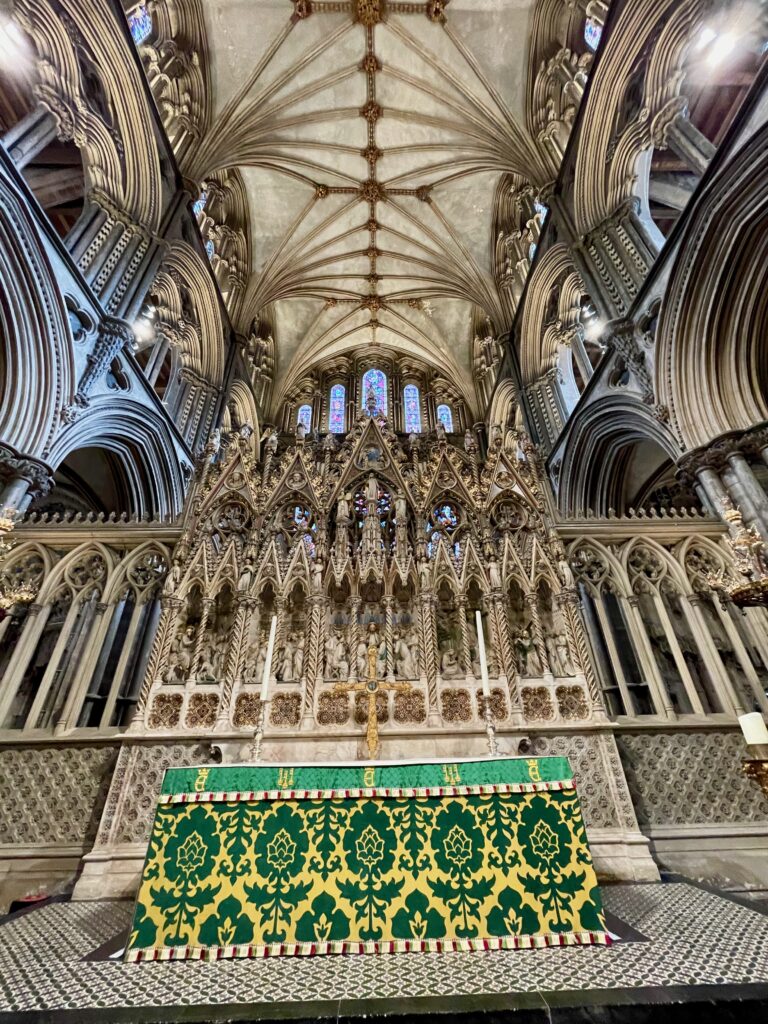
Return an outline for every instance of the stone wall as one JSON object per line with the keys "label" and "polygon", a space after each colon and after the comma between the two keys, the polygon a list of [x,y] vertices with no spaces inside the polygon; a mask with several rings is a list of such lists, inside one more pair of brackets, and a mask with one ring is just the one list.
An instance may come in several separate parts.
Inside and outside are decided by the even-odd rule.
{"label": "stone wall", "polygon": [[768,799],[741,773],[741,760],[745,753],[744,743],[739,730],[716,730],[638,732],[617,734],[617,743],[640,826],[755,823],[768,823]]}
{"label": "stone wall", "polygon": [[115,745],[61,745],[8,746],[0,748],[0,846],[58,845],[90,847],[95,839],[117,756]]}

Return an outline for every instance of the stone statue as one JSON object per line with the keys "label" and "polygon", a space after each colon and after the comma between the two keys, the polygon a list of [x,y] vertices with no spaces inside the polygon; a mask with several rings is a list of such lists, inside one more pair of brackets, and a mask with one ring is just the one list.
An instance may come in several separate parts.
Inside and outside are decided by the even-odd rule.
{"label": "stone statue", "polygon": [[166,595],[172,595],[176,590],[181,580],[182,574],[181,562],[178,557],[174,557],[172,563],[172,567],[165,580],[162,592]]}
{"label": "stone statue", "polygon": [[368,503],[373,503],[374,507],[378,504],[379,488],[377,480],[374,474],[370,472],[365,489],[365,495]]}
{"label": "stone statue", "polygon": [[240,426],[239,430],[239,434],[242,439],[248,441],[252,437],[253,433],[253,427],[250,423],[246,421]]}
{"label": "stone statue", "polygon": [[192,663],[195,645],[195,631],[193,626],[187,625],[177,633],[172,644],[168,667],[164,680],[166,683],[181,681],[187,677]]}
{"label": "stone statue", "polygon": [[205,454],[210,462],[214,462],[217,455],[221,447],[221,430],[217,426],[211,433],[205,447]]}
{"label": "stone statue", "polygon": [[338,499],[337,510],[337,519],[349,520],[352,497],[350,493],[345,493]]}
{"label": "stone statue", "polygon": [[502,581],[498,563],[495,559],[491,559],[488,566],[490,586],[495,589],[502,589]]}
{"label": "stone statue", "polygon": [[337,638],[334,661],[335,677],[341,680],[346,680],[349,675],[349,662],[346,651],[346,645],[342,637]]}
{"label": "stone statue", "polygon": [[301,680],[303,672],[304,649],[305,641],[304,636],[300,635],[297,641],[293,664],[293,675],[296,680]]}
{"label": "stone statue", "polygon": [[393,651],[395,666],[395,674],[402,679],[414,679],[418,677],[418,671],[408,644],[405,638],[397,631],[393,636]]}
{"label": "stone statue", "polygon": [[253,578],[254,572],[253,559],[249,555],[246,559],[237,584],[237,588],[238,592],[245,593],[249,591]]}
{"label": "stone statue", "polygon": [[564,674],[561,669],[561,665],[555,634],[545,634],[544,639],[551,669],[554,675],[560,675]]}
{"label": "stone statue", "polygon": [[407,522],[407,502],[405,496],[402,492],[398,492],[395,499],[395,516],[398,524]]}
{"label": "stone statue", "polygon": [[477,441],[472,432],[468,429],[467,429],[464,436],[464,447],[466,452],[471,455],[477,451]]}
{"label": "stone statue", "polygon": [[359,680],[363,680],[367,678],[367,652],[368,642],[366,638],[361,638],[358,643],[356,653],[356,675]]}
{"label": "stone statue", "polygon": [[278,437],[277,432],[273,430],[268,435],[265,442],[265,448],[267,453],[274,455],[278,446]]}
{"label": "stone statue", "polygon": [[561,669],[563,675],[572,676],[576,674],[573,665],[566,636],[562,633],[555,636],[555,644],[559,662]]}
{"label": "stone statue", "polygon": [[305,424],[301,421],[299,421],[296,426],[296,437],[297,441],[303,441],[306,436],[306,429]]}
{"label": "stone statue", "polygon": [[441,419],[437,419],[435,426],[435,433],[438,441],[445,441],[447,436],[444,424]]}
{"label": "stone statue", "polygon": [[279,670],[276,676],[282,681],[287,681],[295,679],[294,670],[294,634],[288,634],[282,650]]}
{"label": "stone statue", "polygon": [[336,638],[333,633],[329,633],[326,638],[325,643],[325,679],[336,679]]}
{"label": "stone statue", "polygon": [[517,635],[516,642],[516,647],[520,662],[520,672],[522,676],[537,677],[542,675],[542,667],[533,641],[528,630],[524,629]]}
{"label": "stone statue", "polygon": [[266,661],[266,647],[267,637],[263,636],[260,641],[256,640],[256,657],[254,665],[253,676],[254,681],[259,684],[262,682]]}
{"label": "stone statue", "polygon": [[457,655],[451,646],[447,646],[444,650],[441,657],[441,676],[445,679],[458,678],[465,675],[459,663]]}

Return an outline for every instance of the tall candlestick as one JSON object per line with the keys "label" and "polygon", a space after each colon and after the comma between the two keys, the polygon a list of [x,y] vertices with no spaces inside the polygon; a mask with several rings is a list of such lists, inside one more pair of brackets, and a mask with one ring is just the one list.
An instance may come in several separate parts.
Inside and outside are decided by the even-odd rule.
{"label": "tall candlestick", "polygon": [[757,746],[768,745],[768,728],[762,714],[758,712],[754,712],[739,717],[739,721],[744,737],[746,744],[750,746]]}
{"label": "tall candlestick", "polygon": [[268,694],[271,669],[277,625],[277,615],[272,615],[266,658],[260,694],[260,699],[262,703],[266,702]]}
{"label": "tall candlestick", "polygon": [[478,642],[478,649],[480,662],[482,689],[484,698],[490,699],[491,695],[489,678],[481,611],[476,609],[476,626]]}

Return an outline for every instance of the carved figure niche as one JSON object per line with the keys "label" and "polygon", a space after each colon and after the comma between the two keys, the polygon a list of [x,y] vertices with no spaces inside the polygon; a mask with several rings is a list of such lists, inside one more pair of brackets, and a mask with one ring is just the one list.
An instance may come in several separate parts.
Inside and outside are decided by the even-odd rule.
{"label": "carved figure niche", "polygon": [[[276,597],[273,586],[270,581],[264,587],[260,593],[250,622],[243,663],[242,681],[246,684],[261,684],[265,665],[269,630],[272,617],[275,613]],[[275,663],[273,658],[273,675]]]}
{"label": "carved figure niche", "polygon": [[366,580],[360,586],[361,608],[359,638],[356,654],[356,674],[358,679],[366,679],[368,675],[367,648],[373,644],[378,650],[377,663],[378,678],[385,678],[387,670],[387,648],[386,621],[382,614],[384,591],[383,583],[375,580]]}
{"label": "carved figure niche", "polygon": [[367,479],[358,481],[353,498],[353,550],[363,556],[393,550],[395,538],[395,516],[392,496],[389,490],[376,477],[374,473],[370,473]]}
{"label": "carved figure niche", "polygon": [[286,600],[283,614],[282,643],[277,653],[275,675],[277,680],[284,683],[301,681],[304,677],[304,664],[306,640],[307,607],[306,592],[301,582],[296,582],[290,592]]}
{"label": "carved figure niche", "polygon": [[540,579],[537,588],[536,595],[543,638],[550,670],[555,677],[573,676],[575,674],[569,650],[564,621],[560,612],[555,603],[550,585],[546,580]]}
{"label": "carved figure niche", "polygon": [[525,593],[517,580],[511,579],[508,588],[508,611],[511,634],[513,641],[518,670],[521,677],[528,678],[538,678],[542,676],[543,670],[532,629],[532,617]]}
{"label": "carved figure niche", "polygon": [[234,590],[227,582],[216,595],[212,603],[208,605],[205,626],[205,634],[200,649],[200,655],[197,672],[197,682],[209,682],[222,680],[226,672],[230,633],[235,612]]}
{"label": "carved figure niche", "polygon": [[443,681],[466,677],[467,671],[463,656],[462,632],[456,595],[447,581],[442,580],[437,591],[437,633],[439,668],[440,675]]}
{"label": "carved figure niche", "polygon": [[[481,680],[481,671],[476,622],[476,610],[483,611],[483,592],[477,580],[473,578],[469,582],[466,591],[466,634],[468,638],[469,652],[469,660],[472,674],[476,680]],[[499,676],[499,658],[495,647],[496,639],[492,631],[486,626],[485,634],[486,648],[489,676],[493,678]]]}
{"label": "carved figure niche", "polygon": [[346,681],[350,678],[353,668],[350,653],[357,640],[351,635],[351,617],[349,612],[350,594],[348,579],[344,579],[340,585],[333,580],[329,586],[328,599],[328,622],[325,634],[323,657],[323,675],[326,680],[339,680]]}
{"label": "carved figure niche", "polygon": [[190,589],[186,597],[185,607],[180,611],[177,621],[176,632],[172,642],[163,681],[167,684],[184,684],[190,676],[195,658],[197,636],[203,614],[203,594],[199,584],[195,584]]}
{"label": "carved figure niche", "polygon": [[409,587],[405,587],[399,579],[393,586],[393,603],[392,668],[394,676],[401,680],[418,680],[420,675],[417,617],[412,605],[413,596],[416,592],[416,582],[412,579]]}

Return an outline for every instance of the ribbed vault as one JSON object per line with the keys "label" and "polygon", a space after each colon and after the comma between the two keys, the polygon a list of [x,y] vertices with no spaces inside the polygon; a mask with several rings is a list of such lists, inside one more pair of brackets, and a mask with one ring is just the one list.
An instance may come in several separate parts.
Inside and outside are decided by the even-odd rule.
{"label": "ribbed vault", "polygon": [[343,3],[300,0],[258,0],[246,9],[227,0],[213,0],[205,7],[214,83],[214,125],[202,141],[189,169],[196,181],[227,167],[239,167],[250,195],[253,271],[243,306],[243,324],[270,305],[277,346],[275,402],[320,359],[372,345],[417,356],[451,374],[472,408],[476,405],[471,373],[472,324],[478,306],[499,332],[507,326],[492,271],[492,199],[501,174],[519,174],[538,186],[550,177],[522,121],[523,80],[531,0],[462,0],[403,3],[363,0]]}

